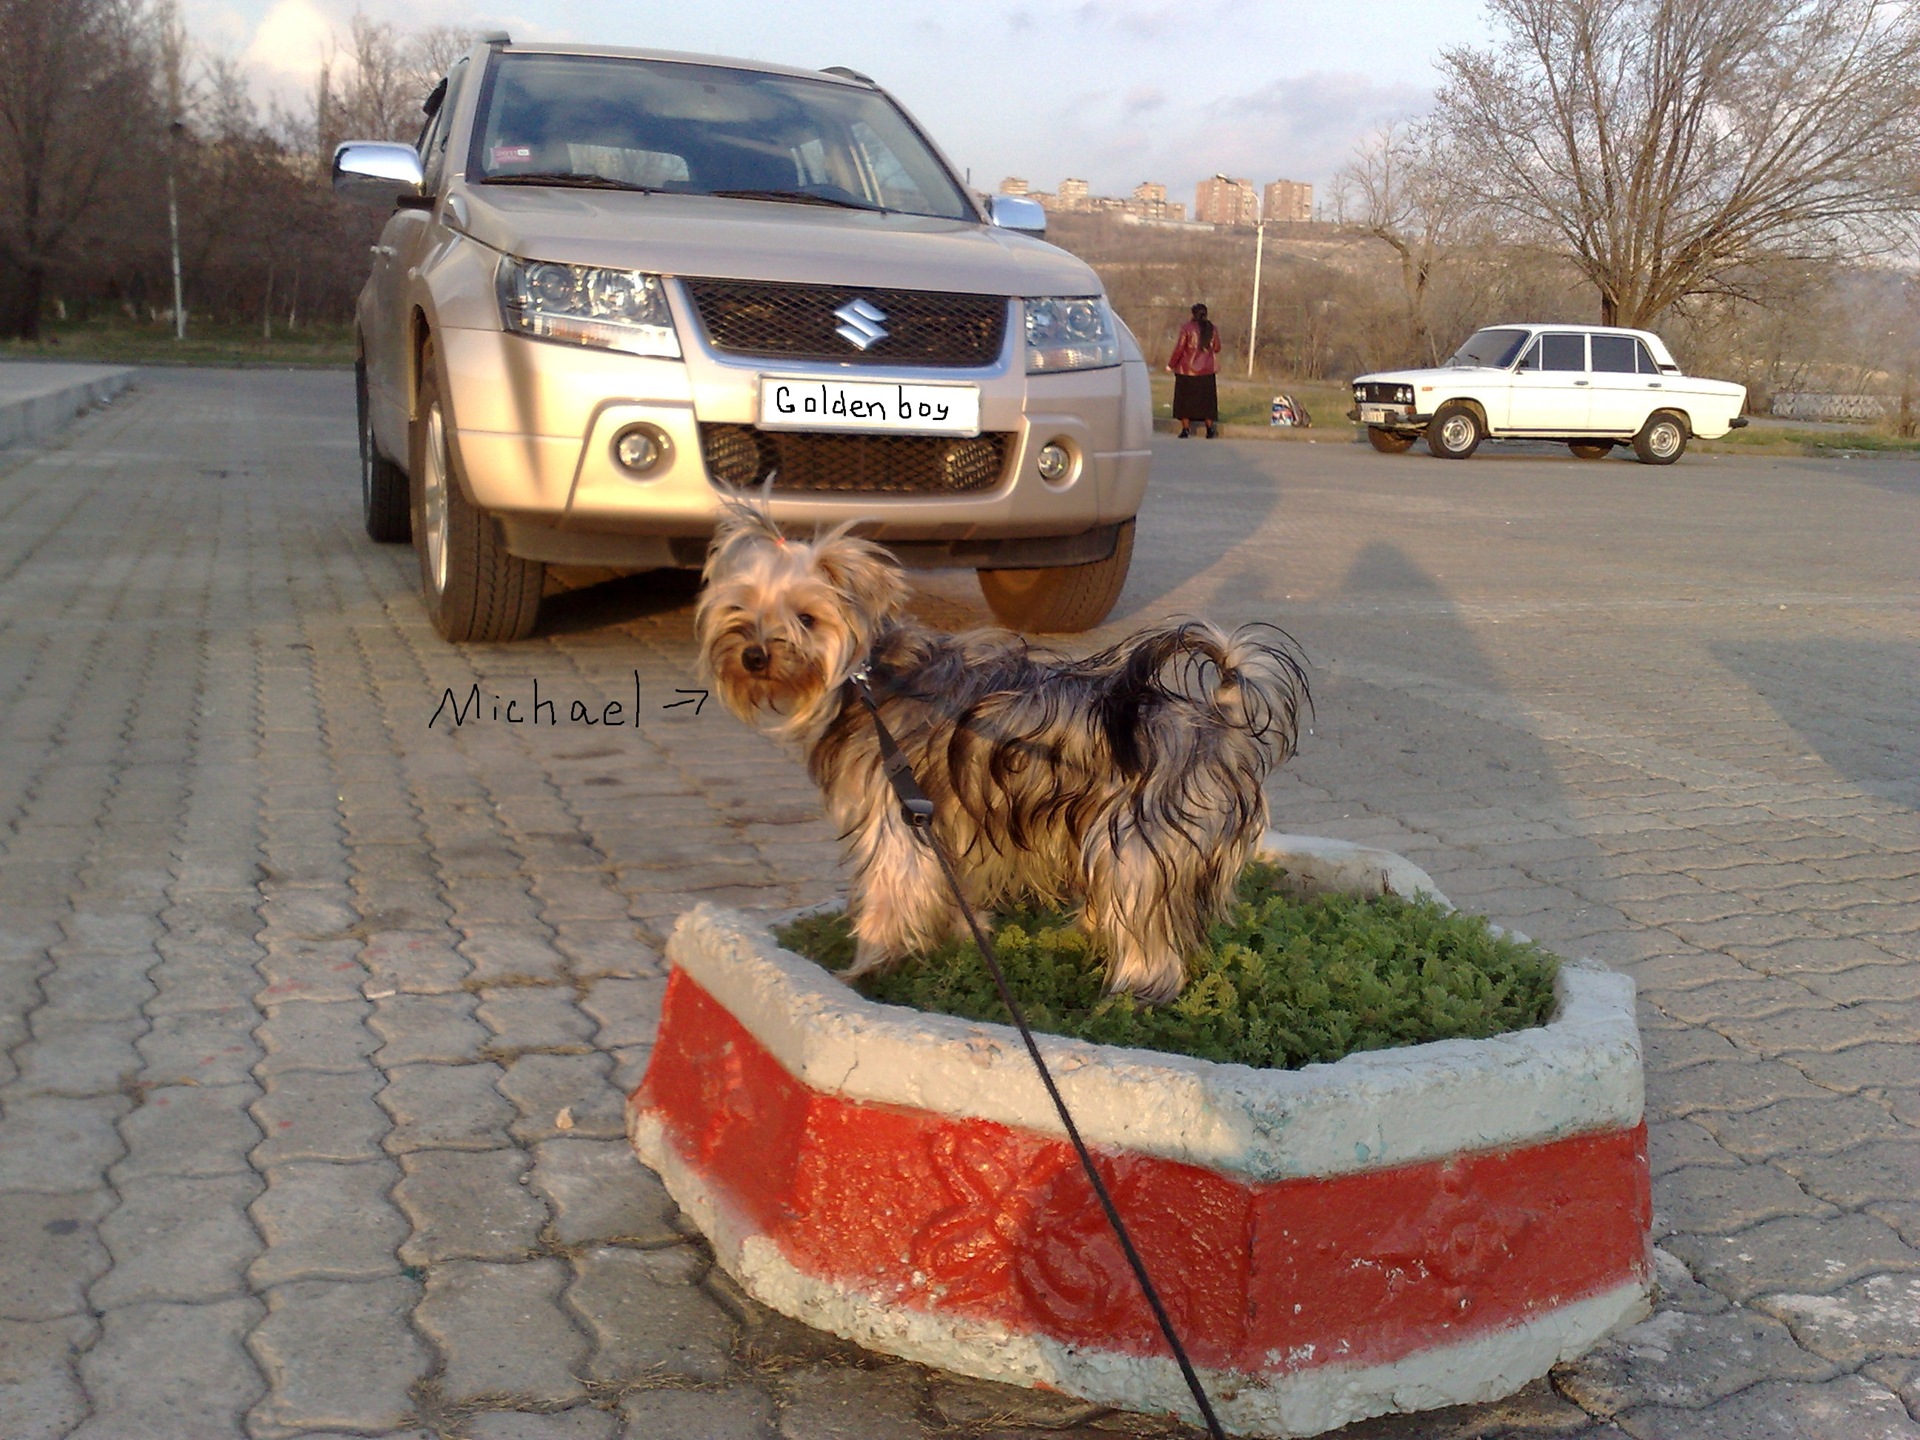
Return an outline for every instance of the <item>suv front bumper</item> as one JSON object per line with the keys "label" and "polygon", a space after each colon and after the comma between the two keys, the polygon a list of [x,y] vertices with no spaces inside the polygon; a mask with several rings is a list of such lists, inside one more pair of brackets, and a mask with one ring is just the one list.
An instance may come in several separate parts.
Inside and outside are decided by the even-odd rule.
{"label": "suv front bumper", "polygon": [[[863,533],[894,546],[910,561],[986,567],[1078,563],[1110,555],[1118,524],[1134,516],[1142,500],[1151,453],[1146,367],[1137,359],[1106,369],[1028,376],[1010,353],[988,371],[726,362],[693,346],[681,361],[643,358],[489,330],[444,328],[437,332],[458,470],[474,503],[497,517],[509,549],[529,559],[635,566],[698,564],[725,497],[710,479],[702,450],[701,424],[753,425],[761,375],[795,375],[888,382],[977,384],[981,394],[981,429],[1009,436],[999,483],[967,494],[775,490],[767,499],[775,520],[802,529],[861,519]],[[614,438],[636,423],[648,425],[667,438],[667,456],[642,478],[625,470],[614,457]],[[1065,445],[1074,462],[1058,483],[1041,479],[1037,454],[1048,442]]]}

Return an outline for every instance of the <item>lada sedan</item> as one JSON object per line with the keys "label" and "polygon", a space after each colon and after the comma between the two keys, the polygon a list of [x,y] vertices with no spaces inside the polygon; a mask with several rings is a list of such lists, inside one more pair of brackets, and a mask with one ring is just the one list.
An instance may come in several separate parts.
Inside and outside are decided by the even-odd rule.
{"label": "lada sedan", "polygon": [[638,50],[514,43],[493,34],[460,60],[430,97],[417,146],[348,142],[333,157],[335,188],[389,211],[357,309],[362,501],[369,535],[416,546],[426,605],[441,636],[466,641],[517,639],[535,625],[546,566],[698,567],[727,494],[759,495],[778,521],[803,531],[853,520],[910,564],[975,568],[988,604],[1004,622],[1029,630],[1080,631],[1104,619],[1125,582],[1151,451],[1149,380],[1141,355],[1089,266],[1038,238],[1045,215],[1031,200],[975,198],[910,117],[864,75]]}
{"label": "lada sedan", "polygon": [[1355,407],[1348,417],[1365,425],[1372,446],[1385,453],[1402,453],[1423,437],[1440,458],[1466,459],[1487,439],[1524,438],[1564,441],[1579,458],[1603,458],[1621,443],[1631,444],[1641,462],[1664,465],[1679,459],[1690,437],[1715,438],[1744,425],[1745,388],[1735,383],[1685,376],[1659,337],[1646,331],[1597,326],[1510,324],[1479,330],[1442,367],[1366,374],[1352,382]]}

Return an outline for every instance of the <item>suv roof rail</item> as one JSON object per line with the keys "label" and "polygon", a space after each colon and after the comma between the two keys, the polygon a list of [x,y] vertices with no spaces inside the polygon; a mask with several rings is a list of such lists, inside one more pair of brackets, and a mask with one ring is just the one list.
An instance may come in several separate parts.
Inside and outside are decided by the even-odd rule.
{"label": "suv roof rail", "polygon": [[877,87],[877,83],[870,76],[849,67],[836,65],[823,68],[822,73],[834,75],[870,86]]}
{"label": "suv roof rail", "polygon": [[510,34],[505,30],[498,29],[479,32],[477,38],[480,42],[489,45],[509,45],[513,43]]}

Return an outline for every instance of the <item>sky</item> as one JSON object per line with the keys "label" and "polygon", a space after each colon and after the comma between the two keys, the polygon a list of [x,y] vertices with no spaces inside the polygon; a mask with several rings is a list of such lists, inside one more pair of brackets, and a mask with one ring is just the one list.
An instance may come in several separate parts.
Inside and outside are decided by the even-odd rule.
{"label": "sky", "polygon": [[1446,47],[1489,43],[1480,0],[1106,0],[820,0],[778,4],[763,0],[236,0],[183,0],[182,13],[196,42],[245,63],[260,96],[293,99],[315,72],[332,36],[343,38],[355,9],[404,29],[440,24],[508,31],[514,39],[595,42],[728,55],[806,67],[846,65],[870,75],[907,107],[978,189],[992,189],[1008,174],[1050,191],[1064,175],[1087,179],[1094,194],[1127,194],[1142,180],[1156,180],[1191,207],[1196,183],[1217,172],[1265,183],[1280,178],[1311,182],[1318,199],[1361,141],[1385,124],[1423,114],[1440,79],[1432,61]]}

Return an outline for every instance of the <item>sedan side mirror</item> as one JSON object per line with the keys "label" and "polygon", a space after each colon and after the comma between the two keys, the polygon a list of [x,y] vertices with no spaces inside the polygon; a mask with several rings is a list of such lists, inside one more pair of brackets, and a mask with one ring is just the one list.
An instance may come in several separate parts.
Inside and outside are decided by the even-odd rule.
{"label": "sedan side mirror", "polygon": [[1047,214],[1041,204],[1028,198],[1002,194],[988,196],[988,214],[990,223],[998,227],[1039,235],[1045,232],[1047,225]]}
{"label": "sedan side mirror", "polygon": [[332,160],[331,179],[334,190],[345,198],[375,207],[390,208],[404,199],[422,195],[424,175],[418,153],[409,145],[387,142],[347,141],[337,146]]}

